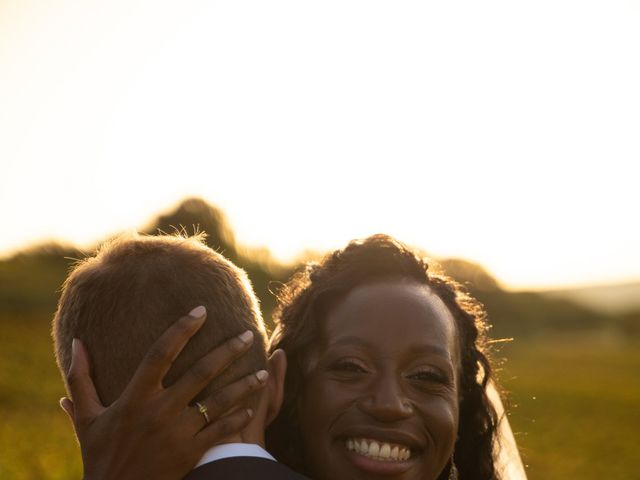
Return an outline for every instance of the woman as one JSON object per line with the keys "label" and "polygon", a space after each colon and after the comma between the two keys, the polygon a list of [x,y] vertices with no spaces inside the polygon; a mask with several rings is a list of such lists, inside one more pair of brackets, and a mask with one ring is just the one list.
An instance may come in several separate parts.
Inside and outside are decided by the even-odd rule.
{"label": "woman", "polygon": [[[271,348],[285,350],[289,361],[283,410],[267,433],[267,446],[282,461],[314,478],[324,479],[377,478],[380,474],[391,478],[442,479],[500,479],[493,453],[499,419],[487,392],[492,372],[486,353],[486,324],[483,309],[448,278],[430,273],[427,265],[409,249],[387,236],[376,235],[328,255],[321,263],[310,265],[291,280],[280,293]],[[85,463],[94,462],[97,455],[86,455],[83,442],[113,447],[119,443],[105,431],[83,433],[78,431]],[[148,411],[130,400],[125,410],[139,409],[141,417],[162,414]],[[130,461],[144,471],[145,456],[134,454]],[[142,419],[129,421],[128,428],[140,434]],[[168,448],[178,438],[166,434]],[[180,478],[179,468],[167,478]],[[158,423],[170,425],[171,416],[166,419]],[[224,429],[225,423],[214,423],[215,427]],[[111,478],[96,474],[95,478]]]}
{"label": "woman", "polygon": [[[455,463],[461,478],[494,478],[492,447],[498,418],[486,392],[486,386],[491,376],[491,368],[484,351],[486,345],[484,312],[477,303],[463,294],[456,284],[442,276],[430,274],[426,263],[406,247],[387,236],[377,235],[360,242],[353,242],[297,275],[288,283],[280,297],[272,348],[282,348],[286,352],[290,367],[285,386],[285,404],[278,419],[269,431],[270,447],[281,460],[316,476],[336,479],[344,466],[344,479],[356,474],[344,465],[332,465],[331,460],[340,459],[339,449],[306,448],[307,452],[296,452],[294,446],[318,445],[303,433],[322,428],[306,421],[306,415],[319,419],[323,401],[316,402],[322,388],[358,390],[348,400],[354,404],[367,403],[361,399],[383,394],[377,388],[396,392],[383,413],[375,406],[356,406],[352,414],[347,407],[342,414],[354,416],[357,425],[410,424],[416,417],[428,426],[436,425],[440,428],[416,433],[411,455],[423,454],[422,463],[437,467],[416,478],[436,478],[441,471],[449,472]],[[370,344],[383,345],[392,342],[387,350],[351,345],[337,351],[329,344],[342,338],[342,333],[360,338],[367,335]],[[335,368],[315,358],[317,365],[311,366],[314,356],[326,357],[328,362],[352,362],[334,367],[343,371],[325,373],[318,370]],[[437,346],[442,350],[440,357],[428,350]],[[302,457],[311,469],[294,463]],[[384,378],[384,370],[393,370],[392,379]],[[393,361],[381,362],[377,357],[391,358],[393,352]],[[432,438],[432,442],[422,441],[421,437]],[[301,442],[290,440],[299,437]]]}

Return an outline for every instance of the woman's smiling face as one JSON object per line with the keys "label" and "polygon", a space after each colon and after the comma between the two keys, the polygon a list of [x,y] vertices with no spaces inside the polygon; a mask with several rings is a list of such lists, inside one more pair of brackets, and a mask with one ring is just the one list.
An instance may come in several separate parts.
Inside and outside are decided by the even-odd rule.
{"label": "woman's smiling face", "polygon": [[453,317],[442,301],[425,286],[413,283],[386,282],[359,286],[353,290],[329,312],[324,321],[323,336],[315,353],[315,361],[307,377],[300,405],[300,426],[303,433],[305,462],[313,478],[327,480],[368,479],[382,477],[392,479],[435,479],[446,466],[454,448],[458,424],[458,376],[459,354]]}

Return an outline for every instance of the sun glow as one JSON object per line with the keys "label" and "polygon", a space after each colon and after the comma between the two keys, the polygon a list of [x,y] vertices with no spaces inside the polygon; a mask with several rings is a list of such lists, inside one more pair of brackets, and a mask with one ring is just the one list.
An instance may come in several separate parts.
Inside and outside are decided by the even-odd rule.
{"label": "sun glow", "polygon": [[640,157],[640,117],[639,10],[628,2],[541,1],[534,4],[457,1],[444,4],[331,1],[313,5],[296,2],[80,2],[69,0],[46,5],[22,0],[0,4],[0,104],[1,209],[5,227],[0,246],[6,253],[45,236],[86,243],[120,230],[140,227],[152,216],[185,196],[200,195],[225,210],[241,242],[268,246],[279,257],[290,260],[305,248],[324,249],[340,246],[352,238],[385,231],[438,256],[461,256],[481,263],[505,283],[514,287],[618,281],[640,277],[640,228],[636,220],[640,197],[634,166]]}

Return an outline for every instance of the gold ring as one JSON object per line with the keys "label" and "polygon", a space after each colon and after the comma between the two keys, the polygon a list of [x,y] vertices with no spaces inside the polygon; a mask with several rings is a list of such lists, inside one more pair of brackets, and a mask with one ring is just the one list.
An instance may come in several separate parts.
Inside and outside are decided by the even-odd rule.
{"label": "gold ring", "polygon": [[208,413],[208,411],[207,407],[198,402],[195,402],[195,404],[198,408],[198,411],[203,415],[207,425],[211,422],[210,421],[207,411]]}

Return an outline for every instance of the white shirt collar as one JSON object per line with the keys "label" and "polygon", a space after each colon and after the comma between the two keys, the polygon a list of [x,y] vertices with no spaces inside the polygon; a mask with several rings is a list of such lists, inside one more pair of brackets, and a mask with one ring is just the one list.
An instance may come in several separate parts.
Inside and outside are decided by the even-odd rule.
{"label": "white shirt collar", "polygon": [[225,458],[242,456],[257,457],[263,458],[275,461],[275,458],[259,445],[246,443],[229,443],[216,446],[208,450],[203,456],[194,468],[196,468],[204,464]]}

